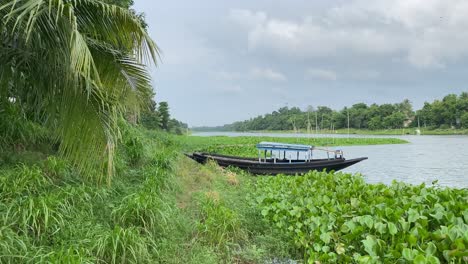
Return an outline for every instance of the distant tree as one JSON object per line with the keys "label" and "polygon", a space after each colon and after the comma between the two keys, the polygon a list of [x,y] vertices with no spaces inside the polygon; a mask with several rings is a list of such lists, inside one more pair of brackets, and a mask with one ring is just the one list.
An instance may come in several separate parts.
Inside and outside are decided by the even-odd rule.
{"label": "distant tree", "polygon": [[160,102],[159,104],[158,111],[161,123],[161,128],[165,130],[168,130],[169,126],[170,115],[169,112],[169,107],[167,102]]}
{"label": "distant tree", "polygon": [[367,126],[367,110],[368,106],[366,104],[362,103],[357,103],[359,104],[355,104],[349,109],[350,119],[350,126],[354,128],[358,128],[359,129],[368,127]]}
{"label": "distant tree", "polygon": [[188,129],[188,125],[175,119],[170,119],[169,124],[169,131],[178,135],[180,135],[184,134],[187,129]]}
{"label": "distant tree", "polygon": [[414,127],[418,125],[418,121],[421,126],[434,128],[449,127],[453,126],[456,127],[466,126],[466,119],[462,118],[468,110],[468,93],[465,92],[458,96],[454,95],[447,95],[441,100],[436,100],[431,103],[426,102],[423,108],[415,112],[410,101],[407,98],[400,103],[379,105],[373,104],[369,106],[364,103],[354,104],[351,108],[345,107],[339,111],[333,110],[328,107],[323,106],[319,106],[315,109],[310,106],[303,111],[295,107],[290,108],[284,107],[270,113],[246,120],[223,126],[224,130],[246,131],[247,130],[291,130],[295,127],[301,129],[307,128],[308,131],[313,131],[316,127],[325,129],[332,128],[339,129],[348,127],[348,114],[351,128],[366,129],[400,128],[411,121],[410,125]]}
{"label": "distant tree", "polygon": [[383,124],[382,119],[380,116],[375,116],[371,118],[368,123],[368,128],[372,130],[378,129],[382,129],[383,128]]}
{"label": "distant tree", "polygon": [[413,118],[414,116],[414,114],[411,102],[407,99],[404,100],[404,101],[398,104],[396,104],[397,111],[399,111],[404,114],[407,120],[409,120]]}
{"label": "distant tree", "polygon": [[405,114],[404,114],[401,112],[396,112],[388,116],[383,119],[383,125],[387,128],[399,128],[403,127],[403,124],[406,119]]}
{"label": "distant tree", "polygon": [[462,115],[461,116],[460,120],[461,126],[461,127],[466,128],[468,128],[468,112],[466,112]]}
{"label": "distant tree", "polygon": [[148,108],[143,111],[142,112],[140,122],[142,125],[148,129],[160,129],[162,125],[161,124],[161,118],[156,108],[157,103],[153,100],[151,100],[148,106]]}

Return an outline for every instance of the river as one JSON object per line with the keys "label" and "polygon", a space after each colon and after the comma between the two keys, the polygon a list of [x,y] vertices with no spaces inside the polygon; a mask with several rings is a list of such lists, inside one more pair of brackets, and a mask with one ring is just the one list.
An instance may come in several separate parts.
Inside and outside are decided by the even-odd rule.
{"label": "river", "polygon": [[[409,141],[409,144],[384,145],[356,146],[335,147],[343,150],[346,158],[364,157],[368,157],[369,159],[343,170],[344,172],[357,173],[361,173],[368,183],[382,183],[389,184],[394,180],[415,184],[425,183],[430,185],[437,180],[436,185],[459,188],[468,188],[468,136],[430,136],[426,135],[420,136],[407,135],[399,136],[355,135],[350,135],[350,137],[387,137],[400,138]],[[195,136],[213,136],[217,135],[230,136],[262,136],[285,137],[347,137],[347,135],[325,135],[327,134],[316,135],[284,133],[254,133],[232,132],[200,132],[192,134]]]}

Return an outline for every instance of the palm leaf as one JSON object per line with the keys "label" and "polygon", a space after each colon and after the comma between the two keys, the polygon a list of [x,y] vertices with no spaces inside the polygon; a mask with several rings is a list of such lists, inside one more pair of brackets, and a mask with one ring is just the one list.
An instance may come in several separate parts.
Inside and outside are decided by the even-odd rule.
{"label": "palm leaf", "polygon": [[[2,38],[0,49],[0,98],[15,97],[21,105],[33,111],[40,121],[54,131],[55,140],[60,144],[60,152],[74,162],[88,176],[107,165],[106,179],[109,184],[113,169],[113,158],[116,144],[119,138],[118,120],[129,111],[136,112],[151,92],[151,81],[145,63],[156,63],[158,56],[158,48],[141,25],[139,18],[125,9],[93,0],[0,0],[0,31]],[[106,180],[99,176],[98,181]]]}

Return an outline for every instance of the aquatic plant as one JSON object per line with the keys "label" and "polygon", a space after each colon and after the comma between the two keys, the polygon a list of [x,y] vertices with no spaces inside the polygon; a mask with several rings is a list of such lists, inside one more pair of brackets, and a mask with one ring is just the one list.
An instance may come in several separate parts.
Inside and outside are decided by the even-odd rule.
{"label": "aquatic plant", "polygon": [[298,144],[302,144],[318,146],[336,146],[359,145],[397,144],[409,143],[406,141],[401,139],[389,138],[301,138],[297,137],[293,138],[287,137],[265,137],[247,136],[235,137],[217,136],[211,137],[189,136],[180,137],[182,148],[188,151],[197,151],[218,153],[228,155],[251,157],[256,157],[258,153],[255,145],[262,141],[268,141]]}
{"label": "aquatic plant", "polygon": [[252,197],[252,201],[266,219],[289,237],[303,253],[305,258],[310,261],[375,263],[404,261],[418,263],[440,263],[445,261],[459,263],[467,260],[468,252],[468,189],[444,189],[422,184],[417,186],[396,182],[388,186],[383,184],[367,184],[361,176],[340,173],[311,172],[301,177],[291,177],[283,176],[262,178],[258,180],[256,193]]}

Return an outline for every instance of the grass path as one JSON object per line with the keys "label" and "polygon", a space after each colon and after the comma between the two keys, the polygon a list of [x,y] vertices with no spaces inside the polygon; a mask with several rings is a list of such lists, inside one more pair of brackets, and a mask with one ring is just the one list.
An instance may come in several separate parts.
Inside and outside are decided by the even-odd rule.
{"label": "grass path", "polygon": [[268,225],[259,211],[250,206],[249,200],[256,178],[243,173],[223,169],[214,163],[209,163],[205,165],[201,165],[185,157],[176,164],[176,176],[179,187],[179,191],[176,196],[177,204],[184,214],[191,219],[191,224],[197,227],[195,232],[185,240],[189,241],[188,249],[206,248],[209,253],[202,263],[240,263],[264,263],[268,260],[289,258],[295,251],[293,245],[284,242],[281,234]]}

